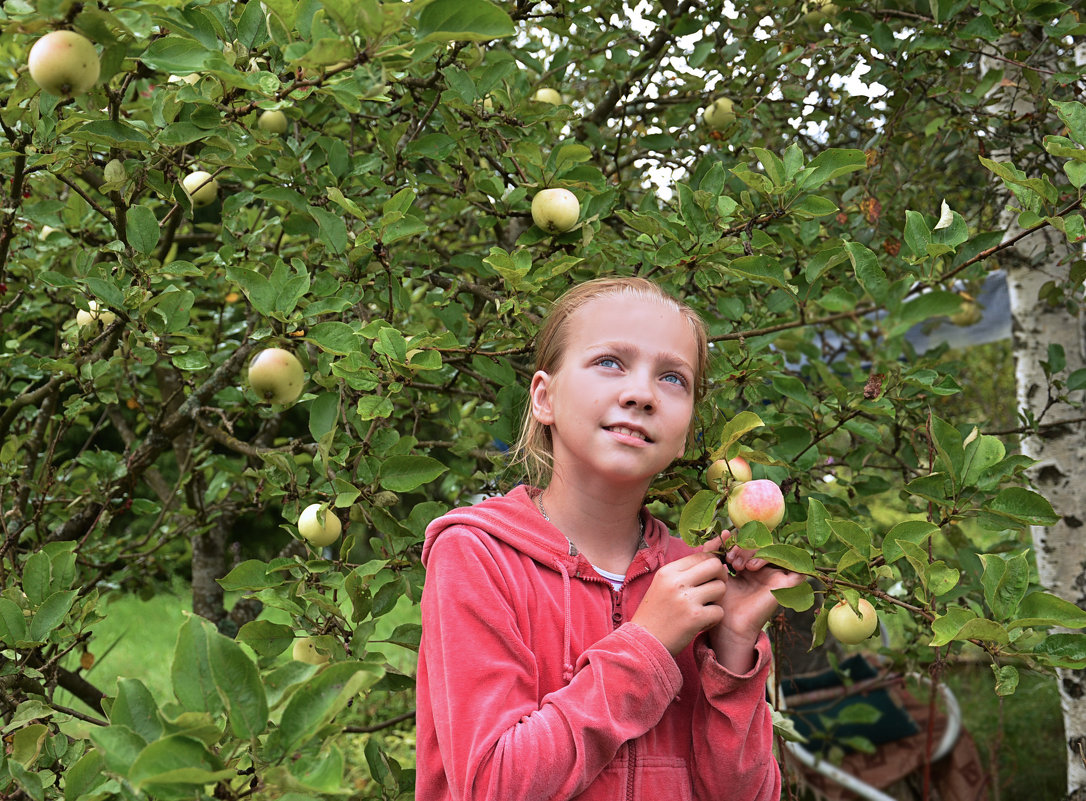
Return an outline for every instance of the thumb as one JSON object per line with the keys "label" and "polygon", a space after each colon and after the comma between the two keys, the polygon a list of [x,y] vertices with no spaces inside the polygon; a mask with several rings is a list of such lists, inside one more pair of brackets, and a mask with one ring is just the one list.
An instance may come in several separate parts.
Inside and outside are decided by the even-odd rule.
{"label": "thumb", "polygon": [[719,535],[714,537],[702,544],[700,550],[708,553],[723,552],[725,548],[725,540],[732,535],[729,531],[724,531]]}

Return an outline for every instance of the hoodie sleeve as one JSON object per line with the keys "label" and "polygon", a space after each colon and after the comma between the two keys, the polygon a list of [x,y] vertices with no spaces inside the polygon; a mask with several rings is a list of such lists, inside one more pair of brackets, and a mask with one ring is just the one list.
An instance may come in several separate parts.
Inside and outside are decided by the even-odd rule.
{"label": "hoodie sleeve", "polygon": [[624,742],[640,736],[657,724],[683,684],[680,670],[663,645],[639,625],[625,623],[581,654],[570,683],[541,697],[536,658],[522,632],[515,605],[514,586],[524,571],[511,560],[503,561],[503,544],[485,539],[469,529],[450,528],[443,533],[430,551],[422,607],[423,633],[420,658],[425,667],[425,696],[419,702],[430,706],[439,754],[419,754],[419,770],[444,770],[452,798],[479,801],[534,798],[567,799],[582,793],[614,758]]}
{"label": "hoodie sleeve", "polygon": [[748,674],[737,676],[721,666],[703,637],[696,638],[694,650],[703,689],[695,705],[693,728],[695,796],[699,799],[728,799],[732,801],[777,801],[780,797],[781,783],[779,766],[773,754],[773,732],[771,711],[765,697],[772,656],[768,636],[762,632],[756,646],[757,662]]}

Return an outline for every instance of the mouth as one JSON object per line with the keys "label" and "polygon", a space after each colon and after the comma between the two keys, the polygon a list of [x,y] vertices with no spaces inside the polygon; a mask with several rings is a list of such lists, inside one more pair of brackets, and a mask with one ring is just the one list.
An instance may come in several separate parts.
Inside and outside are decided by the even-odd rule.
{"label": "mouth", "polygon": [[651,444],[652,439],[642,430],[623,425],[611,425],[604,426],[605,430],[644,441]]}

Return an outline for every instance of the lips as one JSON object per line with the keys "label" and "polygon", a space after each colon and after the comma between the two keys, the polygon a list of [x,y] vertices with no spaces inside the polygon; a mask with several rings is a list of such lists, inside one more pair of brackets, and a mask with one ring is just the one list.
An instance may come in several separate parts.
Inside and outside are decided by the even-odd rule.
{"label": "lips", "polygon": [[603,426],[607,430],[616,433],[635,438],[651,443],[652,439],[642,429],[622,424]]}

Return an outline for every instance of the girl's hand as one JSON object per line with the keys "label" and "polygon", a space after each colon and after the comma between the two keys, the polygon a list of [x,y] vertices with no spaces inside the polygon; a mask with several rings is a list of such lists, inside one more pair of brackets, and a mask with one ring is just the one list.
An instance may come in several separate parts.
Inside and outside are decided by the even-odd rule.
{"label": "girl's hand", "polygon": [[726,568],[714,554],[703,552],[691,554],[666,565],[654,574],[650,587],[631,620],[651,632],[674,656],[679,653],[701,632],[717,626],[724,619],[724,606]]}
{"label": "girl's hand", "polygon": [[[803,575],[776,567],[755,556],[755,551],[732,546],[725,554],[728,564],[735,573],[727,578],[728,592],[721,602],[723,613],[720,623],[709,632],[710,642],[722,664],[729,660],[731,669],[738,673],[745,673],[749,668],[748,660],[752,657],[754,644],[763,628],[777,610],[778,603],[771,590],[796,586],[806,579]],[[723,545],[723,537],[719,537],[702,546],[708,551],[719,553]]]}

